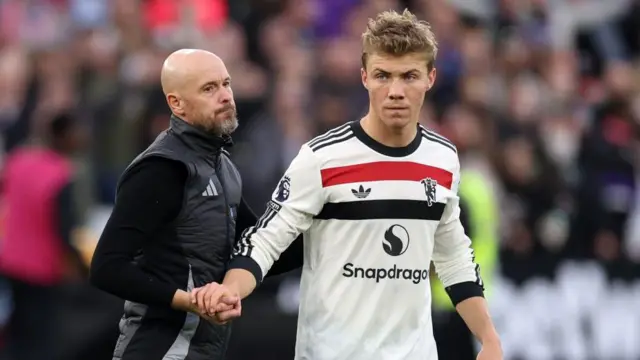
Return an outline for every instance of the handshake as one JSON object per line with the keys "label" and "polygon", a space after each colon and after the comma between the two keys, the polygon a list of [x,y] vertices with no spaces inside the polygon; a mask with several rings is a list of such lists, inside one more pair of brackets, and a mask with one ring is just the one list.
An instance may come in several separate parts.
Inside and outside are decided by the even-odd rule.
{"label": "handshake", "polygon": [[224,285],[213,282],[204,286],[194,289],[189,293],[190,301],[190,311],[196,313],[205,319],[213,323],[220,324],[225,324],[229,321],[241,315],[241,300],[237,292],[233,292]]}

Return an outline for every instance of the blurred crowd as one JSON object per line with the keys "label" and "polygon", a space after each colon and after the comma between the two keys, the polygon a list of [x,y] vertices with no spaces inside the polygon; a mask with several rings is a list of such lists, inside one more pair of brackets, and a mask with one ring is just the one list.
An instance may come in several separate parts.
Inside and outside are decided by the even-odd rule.
{"label": "blurred crowd", "polygon": [[640,222],[636,207],[640,200],[637,177],[640,128],[640,1],[630,0],[85,0],[0,0],[0,133],[5,155],[33,138],[35,126],[62,112],[77,115],[92,133],[90,149],[77,159],[79,184],[76,190],[77,205],[87,222],[94,208],[112,204],[117,178],[131,160],[168,126],[169,113],[158,81],[163,58],[177,48],[202,48],[220,55],[231,73],[240,122],[231,152],[244,177],[245,196],[260,213],[282,173],[303,143],[321,132],[364,115],[369,101],[360,79],[360,38],[368,18],[383,10],[409,8],[431,24],[439,42],[436,85],[427,95],[421,122],[452,140],[458,147],[463,168],[476,170],[491,186],[500,206],[500,272],[517,285],[534,276],[553,278],[558,265],[567,259],[593,259],[601,263],[610,277],[629,279],[640,277]]}

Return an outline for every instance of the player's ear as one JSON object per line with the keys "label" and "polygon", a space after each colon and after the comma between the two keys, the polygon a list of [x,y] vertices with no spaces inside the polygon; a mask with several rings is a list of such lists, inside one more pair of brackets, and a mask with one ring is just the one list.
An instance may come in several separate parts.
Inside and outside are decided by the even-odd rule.
{"label": "player's ear", "polygon": [[368,90],[368,84],[367,82],[368,78],[366,70],[363,68],[361,68],[361,78],[363,86]]}
{"label": "player's ear", "polygon": [[436,78],[436,68],[434,67],[428,74],[428,83],[427,90],[430,90],[434,85]]}

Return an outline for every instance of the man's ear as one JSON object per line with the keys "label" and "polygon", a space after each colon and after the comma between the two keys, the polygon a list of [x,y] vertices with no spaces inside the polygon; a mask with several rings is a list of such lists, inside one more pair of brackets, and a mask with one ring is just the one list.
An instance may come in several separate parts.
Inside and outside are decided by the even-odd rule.
{"label": "man's ear", "polygon": [[168,104],[172,112],[172,113],[177,114],[179,115],[184,113],[184,108],[183,102],[179,96],[175,94],[171,93],[170,93],[166,95],[167,102]]}
{"label": "man's ear", "polygon": [[364,87],[368,90],[368,75],[365,68],[361,68],[361,80]]}
{"label": "man's ear", "polygon": [[428,76],[429,84],[427,88],[427,90],[430,90],[432,88],[433,88],[436,78],[436,76],[437,72],[435,67],[429,72]]}

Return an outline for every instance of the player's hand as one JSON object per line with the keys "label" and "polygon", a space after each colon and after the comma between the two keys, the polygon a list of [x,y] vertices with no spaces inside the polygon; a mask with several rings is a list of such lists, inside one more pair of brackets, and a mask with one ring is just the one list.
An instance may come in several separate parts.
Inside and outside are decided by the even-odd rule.
{"label": "player's hand", "polygon": [[231,320],[241,316],[241,302],[240,297],[229,297],[223,296],[217,307],[215,316],[218,322],[223,324]]}
{"label": "player's hand", "polygon": [[477,356],[477,360],[503,360],[503,355],[501,346],[499,342],[488,342],[483,344],[481,350]]}
{"label": "player's hand", "polygon": [[226,304],[228,306],[220,306],[220,311],[231,310],[238,305],[239,297],[231,293],[224,285],[213,282],[202,287],[191,290],[191,298],[192,304],[196,306],[199,313],[211,316],[215,315],[218,309],[218,305],[222,302],[222,304]]}

